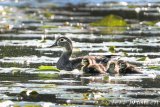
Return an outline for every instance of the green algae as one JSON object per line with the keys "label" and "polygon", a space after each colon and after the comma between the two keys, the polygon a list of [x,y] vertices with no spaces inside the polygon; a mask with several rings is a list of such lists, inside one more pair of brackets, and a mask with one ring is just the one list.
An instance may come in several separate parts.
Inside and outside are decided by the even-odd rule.
{"label": "green algae", "polygon": [[116,15],[109,15],[107,16],[102,19],[95,22],[90,23],[91,26],[97,26],[110,27],[123,27],[127,26],[127,22],[121,17]]}

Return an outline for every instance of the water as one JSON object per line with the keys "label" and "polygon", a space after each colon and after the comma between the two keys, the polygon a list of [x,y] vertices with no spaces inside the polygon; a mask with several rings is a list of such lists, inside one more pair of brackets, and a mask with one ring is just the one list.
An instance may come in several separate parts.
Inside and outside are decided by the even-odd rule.
{"label": "water", "polygon": [[[149,66],[154,66],[159,67],[160,57],[159,43],[160,39],[159,34],[159,26],[153,25],[155,26],[146,25],[144,21],[159,20],[159,17],[154,14],[145,15],[146,10],[141,12],[139,17],[136,16],[132,17],[132,14],[136,14],[135,9],[138,5],[141,7],[146,7],[147,2],[152,2],[153,6],[147,8],[147,13],[154,12],[159,15],[157,10],[158,4],[154,3],[160,1],[137,1],[126,1],[133,5],[132,8],[124,6],[108,1],[94,1],[92,3],[88,0],[86,6],[79,6],[71,8],[47,5],[51,2],[63,5],[67,2],[78,3],[82,2],[82,0],[69,0],[62,2],[63,1],[49,0],[44,2],[39,0],[25,1],[23,0],[18,2],[6,0],[8,1],[0,2],[1,6],[0,9],[1,13],[0,38],[0,107],[9,107],[9,104],[20,107],[35,106],[35,107],[74,106],[90,107],[97,106],[124,106],[128,105],[133,106],[160,106],[160,80],[159,76],[160,74],[159,69],[149,69]],[[47,47],[54,43],[55,38],[58,36],[65,36],[72,39],[74,48],[72,57],[77,57],[87,55],[110,55],[109,48],[111,46],[115,46],[115,52],[119,55],[121,59],[128,61],[137,65],[137,67],[144,74],[119,76],[95,75],[84,74],[81,70],[66,71],[62,70],[61,71],[41,70],[38,69],[40,65],[55,66],[56,63],[63,49],[58,47],[52,48]],[[109,33],[100,32],[101,27],[92,27],[88,24],[102,18],[113,12],[117,15],[123,16],[124,18],[130,25],[125,32],[121,32],[118,28],[113,28],[115,32]],[[100,6],[93,3],[102,2],[107,2],[109,3]],[[128,11],[128,14],[121,14],[127,11]],[[107,8],[103,8],[106,6],[110,6]],[[120,14],[119,9],[122,9]],[[3,5],[9,5],[7,7]],[[139,60],[143,58],[144,60]]]}

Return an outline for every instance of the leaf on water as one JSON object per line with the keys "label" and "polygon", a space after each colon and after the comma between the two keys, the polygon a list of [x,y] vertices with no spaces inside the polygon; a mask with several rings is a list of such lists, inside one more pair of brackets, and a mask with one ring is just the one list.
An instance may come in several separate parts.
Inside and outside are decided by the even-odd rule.
{"label": "leaf on water", "polygon": [[103,79],[104,81],[108,81],[109,80],[109,76],[107,75],[108,76],[104,76]]}
{"label": "leaf on water", "polygon": [[149,59],[150,58],[146,56],[144,57],[138,58],[137,61],[148,61]]}
{"label": "leaf on water", "polygon": [[160,70],[160,66],[148,66],[148,69]]}
{"label": "leaf on water", "polygon": [[58,28],[58,26],[45,25],[41,26],[42,29],[49,29],[54,28]]}
{"label": "leaf on water", "polygon": [[37,68],[41,71],[61,71],[59,69],[53,66],[46,66],[42,65]]}
{"label": "leaf on water", "polygon": [[43,88],[53,88],[57,87],[56,84],[46,84],[48,85],[44,85]]}
{"label": "leaf on water", "polygon": [[30,105],[26,105],[22,107],[43,107],[41,105],[37,105],[33,104],[33,106],[31,103]]}
{"label": "leaf on water", "polygon": [[110,46],[109,48],[109,52],[114,53],[115,53],[115,46]]}

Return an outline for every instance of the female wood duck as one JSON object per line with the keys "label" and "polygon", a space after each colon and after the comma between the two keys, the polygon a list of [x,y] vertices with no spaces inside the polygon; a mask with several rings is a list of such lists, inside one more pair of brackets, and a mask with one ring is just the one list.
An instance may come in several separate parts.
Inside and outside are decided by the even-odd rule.
{"label": "female wood duck", "polygon": [[59,59],[56,65],[57,68],[61,70],[73,71],[71,70],[79,68],[81,67],[81,63],[83,58],[93,58],[96,62],[100,63],[98,62],[107,62],[111,56],[104,57],[103,55],[103,57],[99,56],[89,56],[79,57],[74,59],[70,59],[70,56],[71,58],[73,48],[71,39],[70,39],[66,37],[58,37],[53,45],[49,47],[59,46],[64,48],[64,50]]}

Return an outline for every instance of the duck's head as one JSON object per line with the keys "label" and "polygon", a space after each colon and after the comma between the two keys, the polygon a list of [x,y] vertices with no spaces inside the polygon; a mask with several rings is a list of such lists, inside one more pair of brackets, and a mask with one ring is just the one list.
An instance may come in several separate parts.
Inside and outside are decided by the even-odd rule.
{"label": "duck's head", "polygon": [[57,39],[56,37],[55,43],[49,47],[53,47],[58,46],[66,48],[66,49],[71,48],[72,48],[72,43],[71,39],[70,39],[66,37],[58,37]]}

